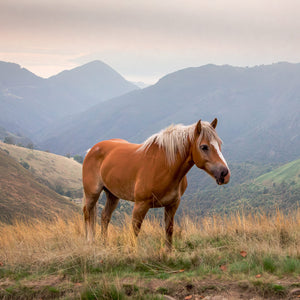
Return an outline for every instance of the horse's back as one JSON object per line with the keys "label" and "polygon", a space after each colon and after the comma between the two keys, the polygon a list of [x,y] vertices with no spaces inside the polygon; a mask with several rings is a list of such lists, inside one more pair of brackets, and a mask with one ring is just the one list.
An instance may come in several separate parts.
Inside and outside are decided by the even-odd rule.
{"label": "horse's back", "polygon": [[133,145],[135,144],[131,144],[127,141],[122,139],[109,139],[111,140],[106,140],[99,142],[92,147],[88,152],[86,156],[86,160],[94,158],[95,159],[103,158],[105,156],[111,151],[123,145]]}

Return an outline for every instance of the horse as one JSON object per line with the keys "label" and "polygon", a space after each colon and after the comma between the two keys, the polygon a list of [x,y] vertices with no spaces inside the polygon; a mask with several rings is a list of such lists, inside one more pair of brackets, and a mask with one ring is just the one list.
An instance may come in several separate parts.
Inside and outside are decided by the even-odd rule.
{"label": "horse", "polygon": [[221,152],[221,146],[222,142],[215,130],[218,121],[216,117],[211,123],[199,120],[197,123],[187,126],[179,124],[170,126],[151,136],[143,144],[134,144],[122,139],[114,139],[98,142],[88,152],[83,163],[82,174],[84,193],[84,205],[83,209],[86,237],[89,243],[94,241],[97,210],[97,202],[100,194],[103,190],[106,195],[106,203],[101,214],[101,238],[106,241],[107,235],[107,229],[113,212],[121,199],[135,202],[132,213],[132,226],[135,236],[139,234],[144,217],[150,208],[164,207],[165,230],[166,236],[166,245],[168,249],[172,249],[172,241],[174,217],[182,196],[187,188],[187,172],[195,165],[206,172],[215,179],[218,185],[227,184],[230,179],[230,170]]}

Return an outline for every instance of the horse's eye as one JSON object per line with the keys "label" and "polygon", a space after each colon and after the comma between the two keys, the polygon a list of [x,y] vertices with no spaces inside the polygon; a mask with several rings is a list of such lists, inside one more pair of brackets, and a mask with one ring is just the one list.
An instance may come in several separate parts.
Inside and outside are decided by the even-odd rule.
{"label": "horse's eye", "polygon": [[208,151],[209,149],[208,145],[200,145],[200,149],[204,151]]}

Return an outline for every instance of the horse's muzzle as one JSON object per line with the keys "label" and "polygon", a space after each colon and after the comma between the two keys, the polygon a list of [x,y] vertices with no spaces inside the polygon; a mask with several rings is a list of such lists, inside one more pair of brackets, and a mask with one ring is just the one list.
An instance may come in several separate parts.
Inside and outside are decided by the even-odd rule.
{"label": "horse's muzzle", "polygon": [[216,171],[214,173],[215,178],[218,185],[227,184],[229,182],[230,178],[230,171],[227,167],[223,166]]}

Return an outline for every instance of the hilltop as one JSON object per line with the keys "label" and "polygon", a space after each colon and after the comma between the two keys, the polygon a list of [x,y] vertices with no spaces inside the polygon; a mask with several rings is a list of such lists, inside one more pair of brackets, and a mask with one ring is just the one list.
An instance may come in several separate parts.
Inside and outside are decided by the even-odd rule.
{"label": "hilltop", "polygon": [[34,218],[43,219],[53,219],[57,216],[60,216],[64,218],[80,212],[80,207],[76,205],[69,200],[61,196],[46,186],[38,182],[34,177],[31,172],[26,169],[5,151],[0,149],[0,221],[10,223],[15,221],[13,220],[26,220]]}

